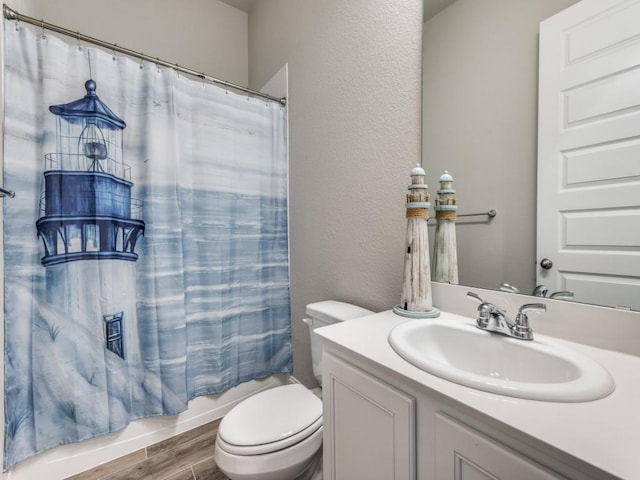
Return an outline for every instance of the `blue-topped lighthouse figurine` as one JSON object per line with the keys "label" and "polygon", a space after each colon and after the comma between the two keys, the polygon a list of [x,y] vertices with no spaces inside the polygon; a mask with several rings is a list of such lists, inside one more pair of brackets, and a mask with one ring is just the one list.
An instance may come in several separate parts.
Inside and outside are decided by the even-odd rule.
{"label": "blue-topped lighthouse figurine", "polygon": [[409,192],[406,197],[406,214],[407,222],[403,287],[401,301],[393,310],[396,314],[413,318],[430,318],[439,317],[440,311],[432,306],[430,263],[429,258],[428,222],[430,205],[425,178],[425,172],[420,165],[416,165],[411,174],[411,185],[408,186]]}
{"label": "blue-topped lighthouse figurine", "polygon": [[433,249],[434,249],[432,266],[433,272],[433,281],[448,283],[453,284],[458,284],[458,272],[455,221],[456,221],[457,201],[455,195],[456,191],[453,188],[453,177],[446,170],[439,180],[440,188],[437,192],[438,196],[435,201],[434,209],[437,223]]}
{"label": "blue-topped lighthouse figurine", "polygon": [[56,132],[57,151],[45,155],[44,184],[40,216],[36,223],[37,232],[44,245],[44,255],[40,261],[46,269],[46,290],[49,303],[65,313],[68,319],[85,328],[103,344],[107,355],[114,354],[129,365],[141,366],[141,360],[135,301],[135,263],[139,256],[135,252],[136,242],[144,232],[145,225],[141,218],[141,202],[131,198],[131,168],[123,162],[122,133],[126,126],[96,95],[96,82],[91,79],[85,82],[86,96],[69,104],[53,105],[48,108],[57,118]]}

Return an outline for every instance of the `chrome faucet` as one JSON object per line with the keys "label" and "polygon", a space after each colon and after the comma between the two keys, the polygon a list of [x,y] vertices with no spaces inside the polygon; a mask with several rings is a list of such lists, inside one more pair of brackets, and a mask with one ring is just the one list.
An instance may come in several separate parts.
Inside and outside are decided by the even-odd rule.
{"label": "chrome faucet", "polygon": [[546,311],[546,305],[542,303],[525,304],[520,307],[514,321],[511,321],[508,317],[505,310],[500,309],[494,304],[486,302],[476,293],[469,291],[467,297],[479,302],[478,311],[478,317],[476,321],[476,326],[481,329],[505,335],[522,340],[533,340],[533,331],[529,324],[527,312],[534,312],[541,313]]}
{"label": "chrome faucet", "polygon": [[537,285],[534,289],[531,295],[533,296],[546,297],[554,299],[563,299],[568,300],[574,298],[574,293],[571,291],[560,291],[549,293],[548,288],[543,285]]}
{"label": "chrome faucet", "polygon": [[[550,293],[547,287],[543,285],[538,285],[532,290],[531,296],[555,299],[571,300],[574,296],[574,292],[570,291],[559,291]],[[516,287],[506,283],[502,283],[500,286],[500,291],[511,293],[521,293],[520,290]]]}
{"label": "chrome faucet", "polygon": [[542,285],[537,285],[533,290],[531,294],[532,296],[543,297],[547,297],[548,293],[548,289],[546,286]]}

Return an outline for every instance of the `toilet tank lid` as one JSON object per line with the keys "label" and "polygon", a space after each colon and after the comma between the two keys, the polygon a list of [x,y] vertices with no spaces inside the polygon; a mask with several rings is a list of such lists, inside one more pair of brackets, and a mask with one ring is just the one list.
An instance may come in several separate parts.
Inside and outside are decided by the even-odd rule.
{"label": "toilet tank lid", "polygon": [[323,321],[330,324],[332,323],[354,319],[369,315],[376,313],[356,305],[343,302],[331,300],[319,302],[308,304],[306,308],[306,314],[315,319]]}

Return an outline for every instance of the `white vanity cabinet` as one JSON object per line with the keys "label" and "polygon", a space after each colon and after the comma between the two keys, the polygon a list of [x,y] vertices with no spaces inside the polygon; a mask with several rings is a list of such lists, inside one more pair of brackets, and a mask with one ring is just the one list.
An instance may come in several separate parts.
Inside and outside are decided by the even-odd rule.
{"label": "white vanity cabinet", "polygon": [[324,447],[324,480],[356,479],[377,480],[415,480],[415,403],[414,398],[366,373],[333,355],[325,354],[323,358]]}
{"label": "white vanity cabinet", "polygon": [[[640,358],[558,339],[552,341],[590,357],[610,373],[615,383],[615,391],[600,399],[582,402],[558,402],[527,400],[474,389],[430,374],[404,360],[389,344],[389,335],[394,328],[411,320],[387,311],[314,330],[323,346],[324,474],[327,480],[454,480],[640,480],[640,411],[637,407],[640,390],[637,373],[640,369]],[[441,310],[441,319],[453,322],[468,322],[467,318]],[[552,338],[539,335],[537,342],[550,342]],[[466,348],[463,342],[447,348]]]}
{"label": "white vanity cabinet", "polygon": [[468,410],[434,392],[426,391],[404,382],[401,377],[345,350],[325,345],[323,360],[324,449],[324,480],[590,480],[614,478],[563,463],[558,458],[529,445],[526,438],[521,439],[497,430],[493,422],[483,423],[482,416],[475,416]]}

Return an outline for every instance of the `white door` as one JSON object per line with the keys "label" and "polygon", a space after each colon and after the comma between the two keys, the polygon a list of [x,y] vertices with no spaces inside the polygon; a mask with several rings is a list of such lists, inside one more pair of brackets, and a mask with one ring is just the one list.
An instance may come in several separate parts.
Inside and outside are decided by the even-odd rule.
{"label": "white door", "polygon": [[[625,306],[640,311],[640,0],[584,0],[541,23],[540,32],[537,257],[537,280],[551,291],[570,290],[575,291],[575,300],[611,306]],[[543,258],[552,261],[551,269],[542,268]]]}

